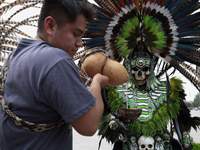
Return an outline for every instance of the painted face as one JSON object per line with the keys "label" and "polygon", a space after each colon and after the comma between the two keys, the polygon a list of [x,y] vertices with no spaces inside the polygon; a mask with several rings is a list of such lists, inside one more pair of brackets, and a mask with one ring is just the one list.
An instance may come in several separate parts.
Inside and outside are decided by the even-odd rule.
{"label": "painted face", "polygon": [[53,46],[61,49],[68,53],[71,58],[75,55],[78,50],[78,48],[83,46],[82,39],[82,37],[85,31],[86,27],[86,19],[84,15],[78,15],[76,22],[72,23],[67,23],[64,27],[60,28],[56,28],[53,35],[52,34],[52,39],[50,44]]}
{"label": "painted face", "polygon": [[142,85],[146,83],[147,79],[150,74],[150,61],[152,61],[148,58],[139,58],[141,57],[131,60],[131,72],[136,81],[138,85]]}

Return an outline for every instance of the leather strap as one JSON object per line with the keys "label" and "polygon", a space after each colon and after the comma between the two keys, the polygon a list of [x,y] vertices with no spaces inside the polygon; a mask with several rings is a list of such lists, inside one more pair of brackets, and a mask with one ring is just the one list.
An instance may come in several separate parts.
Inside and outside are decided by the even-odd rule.
{"label": "leather strap", "polygon": [[104,60],[103,65],[101,69],[101,73],[103,76],[103,71],[104,67],[106,64],[108,56],[106,56]]}

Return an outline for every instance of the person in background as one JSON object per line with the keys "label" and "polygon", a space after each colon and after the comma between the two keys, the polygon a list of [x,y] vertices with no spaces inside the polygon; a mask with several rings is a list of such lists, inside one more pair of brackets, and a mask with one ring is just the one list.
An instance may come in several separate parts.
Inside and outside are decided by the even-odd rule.
{"label": "person in background", "polygon": [[73,60],[74,55],[82,45],[82,37],[86,28],[86,23],[90,21],[94,18],[95,12],[91,4],[84,0],[44,0],[38,22],[37,36],[33,39],[21,39],[12,57],[5,83],[4,96],[5,102],[10,110],[25,122],[21,122],[16,119],[10,119],[9,115],[0,106],[0,150],[72,150],[72,127],[80,134],[86,136],[92,136],[96,132],[104,110],[104,106],[101,94],[101,89],[108,85],[109,78],[98,73],[94,76],[89,91],[85,86],[81,79],[76,65]]}

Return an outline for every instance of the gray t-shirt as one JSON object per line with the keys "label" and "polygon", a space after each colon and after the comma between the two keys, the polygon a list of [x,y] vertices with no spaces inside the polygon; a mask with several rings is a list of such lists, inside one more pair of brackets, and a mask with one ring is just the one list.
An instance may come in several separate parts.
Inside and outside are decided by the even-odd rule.
{"label": "gray t-shirt", "polygon": [[8,74],[6,80],[5,91],[4,98],[10,109],[18,116],[24,120],[35,123],[43,123],[48,124],[54,122],[62,117],[65,120],[66,124],[48,131],[40,132],[28,131],[14,124],[3,111],[0,106],[0,150],[72,150],[72,129],[69,123],[78,118],[84,114],[93,107],[95,103],[95,99],[84,85],[79,75],[77,67],[74,62],[67,53],[62,50],[55,48],[43,41],[38,41],[27,39],[22,39],[19,43],[15,53],[12,58]]}

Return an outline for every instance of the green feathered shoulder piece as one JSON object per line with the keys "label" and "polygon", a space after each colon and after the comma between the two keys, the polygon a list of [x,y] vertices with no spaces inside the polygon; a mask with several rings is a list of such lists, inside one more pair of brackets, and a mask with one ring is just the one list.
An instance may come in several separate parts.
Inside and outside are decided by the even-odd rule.
{"label": "green feathered shoulder piece", "polygon": [[[154,114],[152,119],[150,121],[146,122],[142,122],[137,120],[133,123],[125,124],[126,127],[128,127],[128,131],[127,131],[122,127],[120,125],[114,130],[110,129],[109,124],[111,120],[111,113],[103,116],[100,122],[99,127],[99,135],[100,135],[108,140],[108,142],[112,142],[112,143],[119,139],[120,134],[124,135],[125,134],[129,134],[133,135],[138,138],[138,137],[142,135],[149,136],[155,136],[159,131],[159,134],[163,134],[166,129],[167,124],[168,124],[170,119],[175,119],[178,117],[180,109],[180,101],[183,98],[179,97],[179,92],[181,92],[183,87],[182,85],[182,81],[179,79],[175,78],[171,78],[170,89],[169,103],[166,103],[169,101],[164,101],[162,105],[159,106]],[[120,95],[114,90],[118,87],[106,87],[107,93],[107,99],[109,104],[111,108],[111,112],[117,113],[120,107],[126,106],[126,105],[123,100],[124,95]]]}
{"label": "green feathered shoulder piece", "polygon": [[193,147],[192,150],[199,150],[200,148],[200,143],[192,143]]}

